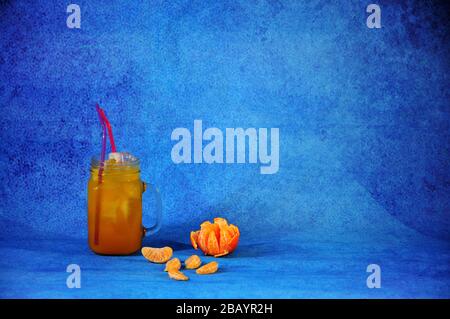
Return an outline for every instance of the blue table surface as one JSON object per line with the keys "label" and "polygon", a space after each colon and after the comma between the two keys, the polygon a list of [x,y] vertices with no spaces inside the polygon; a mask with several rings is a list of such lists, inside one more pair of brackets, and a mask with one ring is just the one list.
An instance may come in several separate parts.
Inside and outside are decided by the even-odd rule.
{"label": "blue table surface", "polygon": [[[413,238],[372,242],[355,238],[338,241],[321,241],[295,233],[282,236],[268,235],[265,240],[244,237],[235,253],[227,257],[218,259],[220,271],[213,275],[201,276],[190,270],[185,272],[191,279],[186,282],[171,281],[163,270],[164,265],[148,263],[140,254],[129,256],[99,256],[90,251],[84,239],[58,238],[51,240],[28,239],[4,240],[0,244],[0,297],[5,298],[437,298],[450,298],[450,255],[448,243],[418,235]],[[146,239],[144,245],[162,246],[167,245],[174,247],[174,255],[182,260],[197,252],[186,242],[182,243],[157,239]],[[381,289],[368,289],[366,285],[367,275],[366,268],[371,262],[381,266]],[[81,289],[69,289],[66,285],[67,276],[66,267],[73,262],[81,267]],[[211,261],[213,257],[202,257],[204,262]]]}
{"label": "blue table surface", "polygon": [[[380,1],[382,28],[367,28],[367,1],[312,0],[308,1],[113,1],[77,0],[81,10],[81,29],[69,29],[66,24],[68,1],[0,1],[0,237],[0,297],[39,298],[363,298],[450,298],[450,111],[450,52],[448,7],[438,1]],[[94,108],[96,101],[104,108],[112,125],[118,150],[131,152],[141,160],[142,179],[159,188],[163,201],[163,222],[160,234],[145,241],[145,245],[174,247],[176,257],[183,259],[195,252],[189,244],[189,231],[197,229],[201,222],[220,216],[239,226],[242,236],[237,252],[219,260],[220,272],[206,277],[187,271],[189,282],[170,281],[162,266],[151,264],[138,254],[124,257],[96,256],[87,247],[86,187],[91,157],[101,150],[101,127]],[[174,163],[171,154],[176,142],[170,137],[176,128],[186,128],[192,133],[194,120],[202,120],[204,130],[215,127],[226,134],[226,128],[279,128],[278,173],[269,175],[260,174],[261,155],[256,163]],[[382,288],[367,289],[367,266],[372,262],[381,266]],[[73,263],[81,266],[81,289],[68,289],[66,266]],[[152,196],[148,190],[144,196],[144,226],[154,219]]]}

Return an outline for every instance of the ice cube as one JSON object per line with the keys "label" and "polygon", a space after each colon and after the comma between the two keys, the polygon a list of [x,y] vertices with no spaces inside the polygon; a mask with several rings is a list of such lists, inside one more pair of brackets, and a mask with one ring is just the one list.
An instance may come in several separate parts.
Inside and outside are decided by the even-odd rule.
{"label": "ice cube", "polygon": [[111,161],[113,159],[118,163],[130,162],[134,162],[138,159],[131,154],[127,152],[111,152],[108,157]]}
{"label": "ice cube", "polygon": [[123,160],[126,162],[134,162],[138,159],[131,154],[127,152],[123,152],[122,155],[123,153]]}
{"label": "ice cube", "polygon": [[118,152],[113,152],[109,153],[108,159],[111,160],[115,160],[115,162],[119,163],[123,162],[123,156],[122,154],[124,153]]}
{"label": "ice cube", "polygon": [[131,218],[132,208],[131,202],[129,199],[125,198],[121,198],[118,206],[116,212],[116,226],[120,229],[124,230],[128,229],[123,227],[130,223],[129,222]]}
{"label": "ice cube", "polygon": [[123,183],[122,186],[122,193],[129,199],[140,199],[142,192],[142,183],[130,182],[128,183]]}

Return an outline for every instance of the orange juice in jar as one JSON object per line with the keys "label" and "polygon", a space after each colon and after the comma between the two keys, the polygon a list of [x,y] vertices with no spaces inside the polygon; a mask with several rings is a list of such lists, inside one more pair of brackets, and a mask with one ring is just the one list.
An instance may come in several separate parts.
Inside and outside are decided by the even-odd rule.
{"label": "orange juice in jar", "polygon": [[90,179],[88,183],[88,235],[90,248],[96,253],[110,255],[126,255],[134,253],[141,248],[143,236],[147,233],[153,234],[159,229],[161,216],[161,201],[158,190],[154,189],[157,201],[157,222],[152,228],[144,228],[142,224],[142,195],[146,188],[146,184],[141,181],[139,160],[128,153],[121,153],[121,161],[111,158],[103,163],[96,159],[92,159]]}

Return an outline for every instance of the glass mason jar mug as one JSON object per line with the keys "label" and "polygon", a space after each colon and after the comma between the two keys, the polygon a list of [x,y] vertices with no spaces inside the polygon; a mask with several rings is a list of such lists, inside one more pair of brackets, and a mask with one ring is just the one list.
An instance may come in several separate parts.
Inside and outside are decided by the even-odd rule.
{"label": "glass mason jar mug", "polygon": [[130,161],[119,163],[108,161],[101,163],[98,159],[92,158],[90,179],[88,183],[88,232],[89,246],[95,253],[109,255],[126,255],[134,253],[142,247],[142,238],[147,234],[154,234],[159,230],[162,216],[162,206],[159,191],[152,187],[156,200],[156,224],[149,228],[142,227],[142,195],[149,186],[140,179],[140,166],[139,159],[134,158]]}

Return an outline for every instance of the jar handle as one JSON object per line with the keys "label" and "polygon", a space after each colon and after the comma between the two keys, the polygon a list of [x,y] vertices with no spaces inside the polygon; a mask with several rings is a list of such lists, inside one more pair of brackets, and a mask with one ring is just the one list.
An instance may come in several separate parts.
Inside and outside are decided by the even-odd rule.
{"label": "jar handle", "polygon": [[150,184],[143,182],[142,181],[143,193],[148,189],[149,185],[154,195],[156,203],[156,220],[155,224],[150,227],[144,227],[143,225],[143,236],[147,235],[148,234],[152,235],[158,232],[161,226],[162,218],[162,202],[160,193],[158,189]]}

